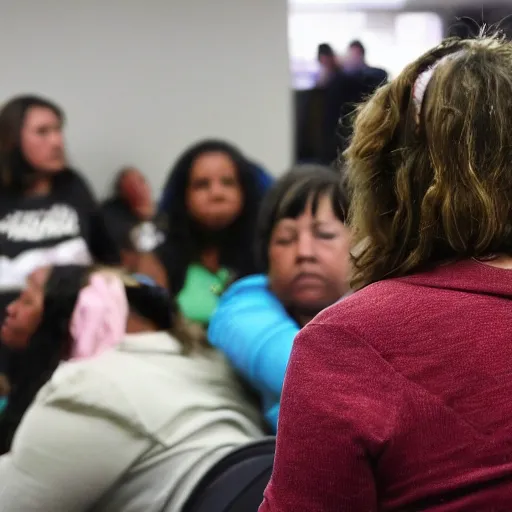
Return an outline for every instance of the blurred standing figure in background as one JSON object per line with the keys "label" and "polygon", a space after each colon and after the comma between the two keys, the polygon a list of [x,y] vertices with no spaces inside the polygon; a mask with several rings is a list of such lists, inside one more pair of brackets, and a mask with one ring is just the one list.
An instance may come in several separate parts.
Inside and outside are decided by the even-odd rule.
{"label": "blurred standing figure in background", "polygon": [[353,114],[357,106],[374,93],[376,89],[387,81],[388,75],[383,69],[368,66],[365,59],[366,51],[361,42],[353,41],[349,46],[347,54],[343,59],[343,65],[333,78],[326,89],[325,103],[324,132],[325,147],[322,162],[328,165],[338,158],[338,150],[343,151],[347,146],[352,134]]}
{"label": "blurred standing figure in background", "polygon": [[318,59],[321,69],[317,82],[317,87],[326,87],[334,79],[341,68],[339,60],[331,46],[327,43],[323,43],[318,46]]}
{"label": "blurred standing figure in background", "polygon": [[388,75],[386,71],[382,69],[369,66],[366,61],[366,50],[363,44],[360,41],[356,40],[350,43],[345,57],[343,61],[343,68],[346,73],[359,73],[366,77],[368,81],[368,86],[372,89],[367,92],[370,94],[380,85],[387,81]]}

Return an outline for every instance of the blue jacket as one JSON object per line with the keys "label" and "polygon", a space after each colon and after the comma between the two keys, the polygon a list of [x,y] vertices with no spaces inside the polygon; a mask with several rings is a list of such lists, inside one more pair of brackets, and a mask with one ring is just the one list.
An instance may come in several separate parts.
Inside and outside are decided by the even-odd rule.
{"label": "blue jacket", "polygon": [[209,324],[208,336],[211,344],[223,352],[234,366],[262,396],[265,416],[271,427],[276,431],[280,397],[285,374],[294,339],[299,331],[299,326],[288,314],[280,302],[269,289],[267,277],[263,275],[257,275],[244,278],[232,285],[220,299],[218,307]]}

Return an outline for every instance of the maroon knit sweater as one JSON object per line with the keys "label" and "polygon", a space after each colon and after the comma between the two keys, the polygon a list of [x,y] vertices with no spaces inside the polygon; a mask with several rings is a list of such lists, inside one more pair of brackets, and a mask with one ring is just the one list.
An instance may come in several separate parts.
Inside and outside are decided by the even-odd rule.
{"label": "maroon knit sweater", "polygon": [[274,472],[259,512],[371,512],[375,511],[512,512],[512,272],[472,261],[441,267],[434,271],[405,278],[384,281],[368,287],[328,309],[301,331],[295,342],[284,386],[279,421],[277,451]]}

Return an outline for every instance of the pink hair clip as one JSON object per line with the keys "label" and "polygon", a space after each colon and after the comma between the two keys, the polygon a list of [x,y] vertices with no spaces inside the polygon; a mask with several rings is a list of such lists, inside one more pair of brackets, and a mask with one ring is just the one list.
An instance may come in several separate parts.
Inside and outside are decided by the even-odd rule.
{"label": "pink hair clip", "polygon": [[460,55],[463,51],[458,51],[445,56],[436,62],[429,68],[419,74],[414,83],[412,91],[412,100],[415,108],[416,120],[416,124],[419,125],[421,113],[426,91],[436,69],[448,61]]}

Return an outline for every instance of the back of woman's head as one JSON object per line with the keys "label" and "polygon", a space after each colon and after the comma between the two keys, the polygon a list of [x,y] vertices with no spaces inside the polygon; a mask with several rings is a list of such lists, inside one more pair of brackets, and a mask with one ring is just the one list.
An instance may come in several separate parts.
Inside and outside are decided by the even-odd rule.
{"label": "back of woman's head", "polygon": [[[188,330],[181,317],[176,300],[163,288],[146,276],[126,273],[120,269],[108,267],[88,267],[68,266],[51,269],[46,285],[42,326],[44,331],[49,331],[53,325],[55,337],[60,339],[64,345],[64,356],[88,357],[119,344],[125,332],[128,314],[136,316],[144,321],[141,333],[150,326],[153,331],[168,331],[175,335],[181,343],[185,353],[204,345],[204,338],[192,330]],[[92,338],[97,337],[96,341],[90,342],[86,337]]]}
{"label": "back of woman's head", "polygon": [[63,348],[69,339],[69,323],[77,301],[80,291],[87,281],[89,276],[90,268],[78,265],[68,265],[48,268],[46,280],[43,286],[44,297],[41,324],[37,328],[40,338],[51,338],[52,346],[59,346],[56,356],[57,360],[63,356]]}
{"label": "back of woman's head", "polygon": [[35,170],[26,159],[22,150],[21,137],[21,132],[27,113],[30,109],[38,107],[52,111],[60,122],[64,122],[64,113],[56,104],[44,98],[34,95],[23,95],[12,98],[0,109],[0,188],[17,191],[23,190]]}
{"label": "back of woman's head", "polygon": [[320,199],[325,196],[329,197],[333,213],[339,221],[345,222],[348,210],[348,200],[343,188],[341,176],[331,168],[317,165],[298,165],[278,180],[266,194],[260,209],[257,228],[256,249],[258,261],[263,271],[268,271],[269,263],[268,253],[271,236],[274,229],[280,220],[287,218],[298,218],[307,208],[308,204],[312,205],[313,214],[316,213]]}
{"label": "back of woman's head", "polygon": [[354,286],[359,287],[390,277],[408,274],[441,262],[472,257],[484,257],[496,253],[512,253],[512,44],[497,37],[468,40],[449,39],[421,57],[405,69],[396,80],[383,87],[361,109],[356,119],[353,139],[346,153],[351,199],[351,223],[356,244]]}
{"label": "back of woman's head", "polygon": [[[45,287],[45,297],[43,318],[45,322],[55,324],[57,318],[68,327],[68,333],[75,319],[78,319],[77,308],[82,307],[82,314],[87,315],[86,309],[94,309],[98,314],[88,316],[93,321],[109,320],[112,316],[116,320],[122,321],[126,324],[128,309],[153,324],[156,330],[170,330],[173,325],[173,319],[178,307],[165,290],[143,276],[130,275],[119,269],[107,267],[70,267],[56,267],[52,269]],[[119,315],[113,310],[126,308],[125,312]],[[86,293],[89,297],[85,301]]]}

